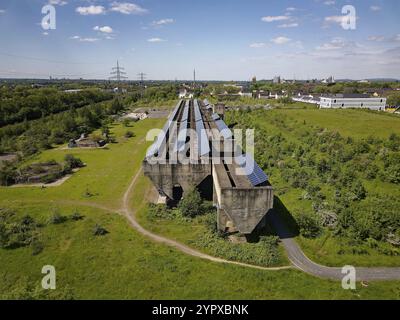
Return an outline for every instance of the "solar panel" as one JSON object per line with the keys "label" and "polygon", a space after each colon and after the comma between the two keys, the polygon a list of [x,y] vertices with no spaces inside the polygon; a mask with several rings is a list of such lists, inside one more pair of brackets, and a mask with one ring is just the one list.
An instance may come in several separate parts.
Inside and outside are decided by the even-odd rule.
{"label": "solar panel", "polygon": [[220,116],[218,114],[214,113],[213,115],[212,113],[212,119],[215,120],[215,121],[220,119]]}
{"label": "solar panel", "polygon": [[146,156],[147,158],[155,156],[166,141],[166,137],[175,118],[180,108],[183,101],[184,100],[180,100],[171,114],[165,124],[162,130],[153,144],[148,150]]}
{"label": "solar panel", "polygon": [[177,144],[177,150],[178,152],[182,152],[184,150],[188,133],[188,128],[187,130],[188,124],[188,119],[187,119],[182,122],[181,123],[178,135]]}
{"label": "solar panel", "polygon": [[194,105],[195,116],[195,120],[196,122],[201,121],[202,121],[202,116],[197,100],[195,100]]}
{"label": "solar panel", "polygon": [[198,153],[200,157],[209,154],[211,150],[210,149],[208,137],[206,132],[205,129],[203,121],[199,121],[197,122],[196,123],[196,130],[198,142]]}
{"label": "solar panel", "polygon": [[206,98],[203,102],[205,106],[208,106],[209,104],[209,102]]}
{"label": "solar panel", "polygon": [[237,160],[237,164],[243,169],[249,180],[252,184],[253,186],[257,186],[264,183],[268,181],[268,177],[255,161],[251,155],[246,153],[246,154],[239,157],[241,158]]}
{"label": "solar panel", "polygon": [[225,139],[229,139],[233,138],[233,136],[232,132],[227,126],[223,120],[219,120],[215,121],[215,123],[217,126],[217,127],[221,134],[224,138]]}
{"label": "solar panel", "polygon": [[181,122],[187,121],[188,120],[189,110],[189,104],[186,104],[181,120]]}

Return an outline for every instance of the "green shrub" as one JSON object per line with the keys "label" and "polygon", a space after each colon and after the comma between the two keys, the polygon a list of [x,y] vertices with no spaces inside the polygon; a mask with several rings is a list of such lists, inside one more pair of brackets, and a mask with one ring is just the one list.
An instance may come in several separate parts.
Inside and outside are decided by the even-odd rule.
{"label": "green shrub", "polygon": [[67,221],[67,219],[66,217],[61,215],[58,211],[55,211],[51,216],[49,220],[49,224],[61,224]]}
{"label": "green shrub", "polygon": [[96,236],[103,236],[109,233],[106,229],[101,226],[97,224],[96,224],[93,230],[93,235]]}
{"label": "green shrub", "polygon": [[303,214],[298,215],[296,219],[298,225],[300,230],[301,235],[306,238],[315,238],[321,235],[322,229],[319,221],[317,217],[313,215],[309,214],[301,213]]}
{"label": "green shrub", "polygon": [[202,212],[202,200],[200,194],[197,190],[196,188],[192,188],[186,193],[185,193],[184,197],[180,202],[178,206],[178,208],[183,216],[186,217],[190,217],[192,218],[197,216],[201,214]]}

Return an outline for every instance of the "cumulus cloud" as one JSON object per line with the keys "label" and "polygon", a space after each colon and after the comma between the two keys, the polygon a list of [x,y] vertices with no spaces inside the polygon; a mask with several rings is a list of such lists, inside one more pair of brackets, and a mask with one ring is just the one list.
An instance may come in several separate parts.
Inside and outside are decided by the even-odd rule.
{"label": "cumulus cloud", "polygon": [[281,37],[277,37],[271,40],[274,43],[280,45],[285,44],[291,41],[291,39],[283,36],[279,36]]}
{"label": "cumulus cloud", "polygon": [[159,38],[151,38],[146,41],[153,43],[164,42],[166,41],[166,40]]}
{"label": "cumulus cloud", "polygon": [[78,7],[76,8],[76,12],[82,15],[96,15],[105,14],[105,8],[102,6],[98,6],[90,5],[92,6],[84,7]]}
{"label": "cumulus cloud", "polygon": [[133,3],[123,2],[112,2],[111,5],[110,10],[116,12],[117,12],[128,15],[133,14],[137,15],[146,13],[149,11],[148,10],[141,7],[140,6]]}
{"label": "cumulus cloud", "polygon": [[370,10],[376,12],[376,11],[380,11],[381,9],[381,7],[380,6],[372,5],[371,7],[370,5]]}
{"label": "cumulus cloud", "polygon": [[283,21],[288,20],[291,18],[288,16],[283,15],[281,16],[266,16],[261,18],[262,21],[265,22],[269,23],[272,22]]}
{"label": "cumulus cloud", "polygon": [[95,26],[93,29],[93,30],[98,31],[104,33],[109,33],[107,34],[113,33],[113,29],[109,26],[105,26],[101,27],[99,26]]}

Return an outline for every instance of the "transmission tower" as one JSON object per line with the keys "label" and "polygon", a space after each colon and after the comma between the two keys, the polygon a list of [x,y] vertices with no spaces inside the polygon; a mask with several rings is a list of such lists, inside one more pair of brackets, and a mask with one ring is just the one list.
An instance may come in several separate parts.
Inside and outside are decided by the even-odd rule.
{"label": "transmission tower", "polygon": [[140,82],[139,85],[140,83],[141,93],[142,98],[144,94],[144,81],[146,78],[146,74],[142,72],[138,74],[138,78]]}
{"label": "transmission tower", "polygon": [[108,79],[113,80],[117,80],[119,83],[121,80],[125,80],[129,78],[127,77],[126,76],[127,73],[123,70],[125,70],[124,68],[119,66],[119,63],[117,59],[117,66],[112,68],[113,71],[109,74],[113,75]]}

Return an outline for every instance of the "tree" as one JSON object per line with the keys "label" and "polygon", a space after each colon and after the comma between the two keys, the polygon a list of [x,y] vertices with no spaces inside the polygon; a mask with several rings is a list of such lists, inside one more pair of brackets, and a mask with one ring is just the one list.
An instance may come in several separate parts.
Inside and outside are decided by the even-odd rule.
{"label": "tree", "polygon": [[201,213],[201,209],[202,201],[200,194],[197,190],[196,188],[192,188],[186,193],[185,193],[184,197],[180,202],[178,207],[184,217],[191,217],[193,218]]}

